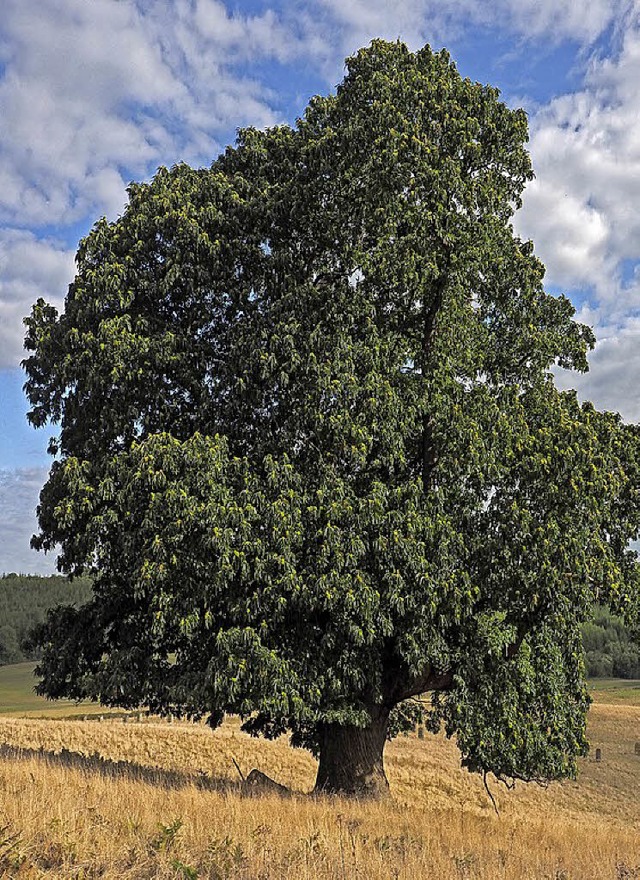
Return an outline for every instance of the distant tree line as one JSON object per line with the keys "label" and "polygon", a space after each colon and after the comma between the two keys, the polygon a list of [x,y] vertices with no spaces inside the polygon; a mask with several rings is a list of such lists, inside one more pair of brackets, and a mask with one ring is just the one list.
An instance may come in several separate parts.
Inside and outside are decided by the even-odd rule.
{"label": "distant tree line", "polygon": [[[36,658],[35,654],[24,650],[23,642],[31,628],[44,620],[47,610],[59,604],[71,604],[78,607],[88,600],[91,594],[91,579],[79,578],[71,582],[67,578],[59,576],[43,577],[10,573],[0,577],[0,666]],[[598,608],[592,621],[583,625],[582,633],[588,678],[615,677],[630,679],[640,679],[640,645],[622,619],[605,608]]]}
{"label": "distant tree line", "polygon": [[79,578],[71,582],[65,577],[59,576],[44,577],[11,573],[0,576],[0,666],[36,658],[34,654],[24,650],[23,642],[32,627],[44,620],[47,610],[59,604],[71,604],[77,607],[86,602],[91,594],[91,581],[87,578]]}
{"label": "distant tree line", "polygon": [[637,638],[624,623],[621,618],[614,615],[606,608],[598,608],[593,620],[584,624],[582,630],[583,641],[588,677],[609,677],[631,679],[640,679],[640,645]]}

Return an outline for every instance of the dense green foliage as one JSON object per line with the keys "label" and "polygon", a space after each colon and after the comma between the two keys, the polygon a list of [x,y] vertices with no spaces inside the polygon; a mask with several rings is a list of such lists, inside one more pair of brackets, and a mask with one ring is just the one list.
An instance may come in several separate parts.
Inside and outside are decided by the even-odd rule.
{"label": "dense green foliage", "polygon": [[468,768],[528,780],[573,774],[585,741],[586,694],[580,628],[597,600],[634,616],[638,600],[638,558],[626,548],[638,532],[637,430],[554,388],[552,365],[585,370],[593,333],[574,319],[570,301],[544,292],[544,268],[511,224],[531,172],[526,115],[501,103],[496,90],[462,79],[446,54],[377,41],[347,61],[347,76],[335,95],[314,98],[295,128],[249,129],[208,169],[161,169],[151,183],[131,185],[127,210],[114,224],[101,220],[80,246],[63,314],[39,300],[28,320],[26,372],[32,424],[60,423],[51,451],[59,452],[40,500],[38,548],[61,546],[60,569],[95,575],[94,598],[84,609],[59,609],[40,631],[42,692],[208,717],[216,725],[225,711],[243,714],[247,730],[271,736],[290,730],[294,741],[320,754],[319,786],[357,791],[381,776],[384,733],[397,728],[397,708],[427,689],[435,692],[430,724],[455,735]]}
{"label": "dense green foliage", "polygon": [[608,608],[598,608],[592,620],[585,623],[582,628],[583,644],[586,660],[587,676],[594,677],[640,679],[640,647],[637,630],[634,634],[620,617],[611,613]]}
{"label": "dense green foliage", "polygon": [[12,573],[0,577],[0,665],[15,663],[34,658],[34,651],[25,650],[23,643],[31,629],[44,621],[47,611],[58,605],[71,605],[78,607],[91,597],[91,581],[86,578],[75,579],[72,583],[65,577],[42,577],[26,575],[18,575]]}

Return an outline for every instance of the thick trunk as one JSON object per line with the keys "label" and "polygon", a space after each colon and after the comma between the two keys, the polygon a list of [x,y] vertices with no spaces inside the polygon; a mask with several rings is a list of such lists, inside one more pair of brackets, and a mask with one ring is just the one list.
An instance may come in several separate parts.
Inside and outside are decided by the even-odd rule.
{"label": "thick trunk", "polygon": [[320,749],[319,764],[315,788],[316,793],[334,793],[367,798],[381,798],[389,796],[389,787],[384,768],[383,753],[388,727],[389,711],[377,708],[371,713],[372,719],[371,725],[365,728],[334,725],[323,725],[320,735]]}

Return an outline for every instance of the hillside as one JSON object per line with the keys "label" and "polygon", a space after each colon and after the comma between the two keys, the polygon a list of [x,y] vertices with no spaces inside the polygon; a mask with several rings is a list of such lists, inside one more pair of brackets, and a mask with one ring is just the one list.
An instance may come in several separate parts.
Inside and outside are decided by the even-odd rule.
{"label": "hillside", "polygon": [[[22,643],[30,628],[43,620],[47,610],[58,604],[80,605],[88,600],[91,594],[91,583],[89,578],[79,578],[71,582],[67,578],[58,576],[46,577],[12,574],[0,576],[0,666],[17,663],[33,659],[33,655],[23,650]],[[614,677],[632,679],[640,678],[640,647],[637,640],[623,621],[605,608],[598,608],[593,620],[583,625],[583,640],[587,673],[590,678],[607,678]]]}
{"label": "hillside", "polygon": [[[606,704],[607,692],[599,693],[588,722],[594,754],[581,762],[579,781],[541,787],[520,785],[510,792],[489,779],[500,812],[497,816],[479,778],[461,769],[456,746],[442,737],[401,737],[388,746],[387,766],[394,799],[384,804],[309,797],[316,766],[309,753],[290,749],[284,739],[271,743],[242,734],[234,718],[213,733],[201,725],[149,722],[136,723],[0,718],[0,789],[6,793],[1,815],[0,870],[6,876],[68,878],[212,878],[340,880],[351,878],[410,880],[433,877],[442,880],[617,880],[640,877],[640,756],[635,754],[640,691],[628,687],[626,704]],[[233,760],[245,772],[256,766],[292,789],[291,797],[246,796]],[[595,747],[601,749],[602,761],[595,761]]]}
{"label": "hillside", "polygon": [[16,663],[32,658],[22,647],[23,640],[32,627],[43,620],[48,609],[60,604],[80,605],[87,601],[91,593],[91,581],[87,578],[79,578],[71,582],[67,578],[58,576],[46,577],[27,575],[19,575],[11,573],[0,577],[0,665]]}

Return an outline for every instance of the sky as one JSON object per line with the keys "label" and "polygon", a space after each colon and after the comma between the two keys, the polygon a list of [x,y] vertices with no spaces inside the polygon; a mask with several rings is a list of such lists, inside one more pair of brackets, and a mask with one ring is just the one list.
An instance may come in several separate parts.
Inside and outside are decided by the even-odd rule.
{"label": "sky", "polygon": [[3,0],[0,21],[0,572],[54,573],[56,556],[32,552],[28,541],[36,529],[35,508],[51,462],[45,448],[55,428],[31,429],[26,420],[28,405],[22,391],[23,318],[40,295],[60,309],[73,274],[78,242],[102,215],[113,221],[123,212],[128,181],[150,179],[158,167],[182,161],[207,167],[234,138],[237,127],[294,124],[312,95],[332,93],[344,74],[344,58],[377,37],[403,40],[414,50],[427,43],[448,49],[463,76],[497,86],[508,105],[524,107],[529,115],[531,153],[536,177],[528,187],[515,223],[518,234],[531,239],[547,270],[547,290],[569,295],[581,320],[593,327],[598,341],[586,375],[558,374],[556,382],[603,408],[619,411],[627,421],[640,421],[640,33],[640,0],[443,0],[255,0],[231,3],[207,0]]}

